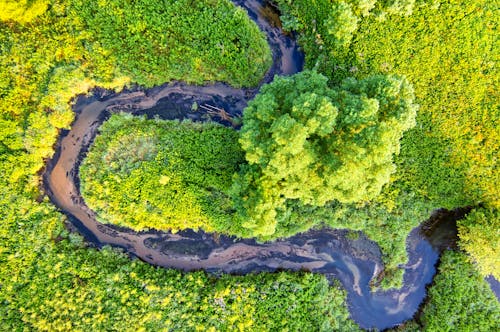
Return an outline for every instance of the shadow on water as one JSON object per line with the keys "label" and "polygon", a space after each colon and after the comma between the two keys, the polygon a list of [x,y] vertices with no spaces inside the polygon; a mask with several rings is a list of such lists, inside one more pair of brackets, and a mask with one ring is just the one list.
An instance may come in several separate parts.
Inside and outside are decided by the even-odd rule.
{"label": "shadow on water", "polygon": [[447,249],[458,249],[457,243],[458,237],[457,221],[465,217],[472,209],[472,207],[465,207],[452,210],[440,209],[434,211],[431,216],[430,219],[423,223],[421,227],[421,232],[433,247],[440,252]]}
{"label": "shadow on water", "polygon": [[496,296],[499,301],[500,301],[500,282],[492,276],[491,275],[486,278],[486,281],[489,283],[490,287]]}
{"label": "shadow on water", "polygon": [[[71,228],[83,234],[89,243],[99,248],[106,245],[122,248],[129,255],[154,265],[188,271],[201,269],[214,274],[226,273],[243,274],[251,272],[289,270],[295,271],[304,270],[325,274],[330,280],[339,279],[347,291],[351,316],[361,327],[381,329],[391,327],[411,318],[424,298],[426,285],[431,282],[443,241],[441,222],[423,229],[431,240],[426,240],[420,229],[413,230],[407,240],[409,261],[404,267],[404,286],[398,290],[370,292],[370,281],[383,270],[379,247],[363,235],[354,240],[349,238],[349,231],[326,229],[309,231],[289,238],[268,243],[259,243],[251,239],[238,239],[222,235],[186,230],[175,234],[155,231],[135,232],[129,229],[99,223],[94,211],[88,208],[80,194],[78,168],[98,132],[99,126],[114,112],[123,112],[167,119],[189,119],[197,121],[212,119],[228,125],[228,121],[213,110],[223,110],[232,117],[239,116],[249,100],[254,97],[258,89],[236,89],[220,82],[203,86],[191,86],[181,82],[174,82],[146,90],[137,88],[116,94],[99,88],[94,89],[91,96],[79,96],[73,108],[77,116],[70,131],[62,133],[59,137],[53,159],[49,160],[43,175],[45,191],[52,201],[57,206],[69,217]],[[275,75],[288,75],[301,71],[303,64],[303,58],[292,35],[284,35],[276,21],[278,15],[273,7],[262,7],[262,1],[250,0],[234,0],[235,4],[245,8],[250,16],[266,34],[273,53],[273,65],[261,83],[270,82]]]}

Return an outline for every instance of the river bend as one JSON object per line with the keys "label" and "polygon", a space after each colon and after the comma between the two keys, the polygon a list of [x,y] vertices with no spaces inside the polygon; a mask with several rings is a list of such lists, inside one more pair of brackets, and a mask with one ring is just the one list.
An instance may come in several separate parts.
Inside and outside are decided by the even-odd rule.
{"label": "river bend", "polygon": [[[432,281],[439,251],[416,228],[407,238],[408,262],[404,267],[404,286],[398,290],[371,292],[369,284],[383,269],[380,251],[377,245],[361,234],[357,240],[348,239],[347,231],[330,229],[314,230],[285,239],[262,244],[250,239],[239,239],[188,230],[174,234],[154,231],[140,232],[99,223],[94,212],[88,208],[80,194],[78,168],[104,120],[113,112],[127,112],[170,119],[205,120],[209,114],[190,110],[194,102],[222,108],[232,115],[239,115],[259,89],[236,89],[222,83],[209,84],[205,86],[193,86],[180,82],[174,82],[146,90],[137,88],[117,94],[96,88],[91,96],[79,96],[73,108],[77,116],[70,129],[62,132],[58,140],[54,157],[48,161],[44,177],[44,189],[54,204],[69,217],[73,228],[85,236],[86,240],[97,247],[108,245],[121,248],[130,255],[154,265],[188,271],[203,269],[208,272],[241,274],[260,271],[293,270],[306,270],[324,274],[331,280],[335,278],[339,279],[348,292],[348,303],[352,318],[362,327],[382,329],[396,325],[412,317],[425,296],[425,286]],[[266,35],[273,54],[273,64],[261,84],[270,82],[275,75],[290,75],[301,71],[304,60],[292,36],[283,33],[280,29],[278,16],[272,7],[257,0],[234,0],[235,5],[243,7]]]}

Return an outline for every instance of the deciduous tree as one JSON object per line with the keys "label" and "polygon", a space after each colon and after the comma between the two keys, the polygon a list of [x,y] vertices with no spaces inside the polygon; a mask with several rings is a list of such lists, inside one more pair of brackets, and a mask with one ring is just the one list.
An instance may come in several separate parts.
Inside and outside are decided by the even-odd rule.
{"label": "deciduous tree", "polygon": [[245,112],[240,141],[249,165],[243,168],[237,177],[233,189],[236,207],[243,217],[245,227],[253,229],[257,235],[271,235],[274,231],[278,215],[284,208],[285,200],[298,200],[303,204],[322,206],[327,202],[335,200],[345,203],[367,201],[375,197],[389,180],[395,169],[392,159],[393,154],[399,152],[399,141],[403,133],[415,124],[416,106],[413,102],[413,91],[406,79],[394,76],[375,76],[359,81],[352,79],[346,80],[339,86],[332,88],[328,86],[326,77],[310,70],[288,78],[278,78],[272,83],[262,88],[261,93],[249,105]]}

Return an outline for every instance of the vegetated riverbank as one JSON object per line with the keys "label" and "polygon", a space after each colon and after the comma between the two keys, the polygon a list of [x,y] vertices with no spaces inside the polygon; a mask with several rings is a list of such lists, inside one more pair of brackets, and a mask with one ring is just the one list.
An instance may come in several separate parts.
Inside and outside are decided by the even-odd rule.
{"label": "vegetated riverbank", "polygon": [[[256,271],[269,269],[274,270],[281,268],[296,270],[304,268],[335,276],[342,280],[342,275],[349,291],[349,299],[354,317],[359,313],[361,325],[367,327],[388,327],[411,316],[411,302],[423,297],[422,287],[432,279],[434,262],[437,258],[436,252],[417,235],[410,236],[409,243],[410,261],[406,267],[405,286],[401,291],[381,292],[369,299],[369,281],[380,269],[380,258],[374,258],[379,263],[368,263],[354,259],[355,255],[347,249],[345,257],[337,257],[343,248],[335,246],[336,241],[343,242],[327,231],[312,232],[283,241],[265,245],[243,241],[235,244],[233,239],[227,238],[219,245],[214,238],[211,244],[208,235],[201,233],[156,234],[156,239],[152,233],[143,233],[135,235],[128,231],[97,224],[91,210],[86,209],[78,193],[77,178],[78,161],[83,148],[91,143],[98,125],[108,111],[128,110],[138,114],[142,112],[151,116],[158,110],[169,106],[183,104],[188,110],[183,114],[177,106],[173,113],[170,109],[163,115],[164,118],[178,118],[187,114],[188,118],[201,119],[202,113],[195,113],[191,106],[194,102],[231,109],[231,105],[244,104],[251,93],[247,91],[244,95],[220,84],[220,90],[213,86],[203,91],[198,88],[190,92],[190,87],[180,84],[165,86],[155,91],[141,91],[129,92],[119,96],[107,96],[101,100],[97,99],[87,105],[80,103],[82,110],[77,119],[74,127],[60,143],[59,160],[48,169],[48,179],[52,197],[67,212],[73,214],[83,222],[80,227],[90,229],[87,233],[97,245],[110,244],[125,248],[128,252],[154,264],[188,270],[203,268],[213,272],[244,273],[246,268]],[[246,250],[248,255],[238,257],[240,264],[230,258]],[[62,175],[74,183],[66,186],[60,182]],[[419,252],[423,256],[416,260],[412,256],[412,252]],[[294,251],[301,253],[287,258],[283,255]],[[69,200],[61,198],[60,193],[69,193]],[[372,311],[374,307],[383,308],[383,312]],[[209,246],[217,244],[216,254]],[[164,104],[155,108],[160,99]],[[79,133],[76,125],[78,121],[81,126]],[[350,294],[359,294],[360,300],[353,299],[356,295]],[[320,257],[307,257],[312,253]],[[234,114],[240,106],[234,106]],[[224,267],[229,263],[233,263],[231,267]],[[208,246],[198,245],[209,242]],[[179,242],[172,245],[169,241]],[[187,98],[182,94],[187,91]],[[208,262],[202,263],[204,257]],[[368,267],[362,264],[373,265]],[[386,314],[386,319],[381,318]]]}
{"label": "vegetated riverbank", "polygon": [[433,281],[427,288],[428,295],[413,319],[390,331],[439,331],[443,330],[464,331],[474,330],[481,331],[488,331],[497,330],[499,326],[500,306],[497,299],[487,283],[480,274],[476,267],[468,260],[467,253],[456,250],[446,250],[441,254],[437,268],[438,272]]}
{"label": "vegetated riverbank", "polygon": [[[68,128],[74,116],[69,103],[70,97],[88,90],[89,86],[101,86],[116,90],[131,81],[138,82],[133,74],[127,81],[116,68],[127,64],[114,62],[116,54],[100,38],[103,32],[118,42],[126,44],[133,38],[137,52],[143,53],[151,45],[141,32],[129,32],[126,25],[133,22],[135,28],[161,17],[154,30],[161,38],[170,31],[162,30],[171,19],[162,20],[163,14],[172,12],[170,4],[181,5],[182,9],[175,12],[180,27],[193,22],[199,23],[198,15],[205,14],[207,29],[188,33],[189,38],[162,46],[171,50],[198,40],[213,28],[224,32],[223,45],[238,46],[229,36],[236,30],[245,34],[245,24],[239,24],[230,17],[213,16],[203,5],[231,15],[236,11],[230,2],[227,10],[221,6],[230,1],[190,1],[108,0],[96,2],[73,0],[60,0],[52,3],[45,13],[26,25],[0,19],[1,61],[0,72],[0,132],[0,284],[0,331],[31,330],[80,330],[84,331],[137,330],[197,330],[210,331],[248,329],[262,330],[335,329],[339,326],[357,328],[349,318],[345,303],[345,292],[340,286],[330,287],[324,276],[307,273],[266,273],[238,277],[227,275],[217,278],[202,272],[183,273],[172,269],[157,268],[139,260],[131,260],[125,255],[109,247],[98,250],[87,247],[78,233],[69,233],[63,226],[66,219],[46,196],[40,197],[38,172],[47,156],[52,155],[58,133],[56,128]],[[161,49],[155,49],[130,65],[135,72],[148,73],[144,68],[162,68],[155,78],[159,83],[171,80],[161,75],[191,80],[180,74],[175,63],[164,65]],[[86,25],[80,12],[71,10],[75,2],[99,12],[102,24]],[[6,1],[9,6],[26,7],[47,1],[34,0],[28,3]],[[250,69],[242,70],[244,82],[250,82],[256,74]],[[202,41],[209,45],[218,43],[216,36],[210,34]],[[251,23],[243,10],[237,12],[243,23]],[[132,18],[132,22],[116,21],[117,16]],[[121,55],[131,54],[131,46],[122,48]],[[183,68],[191,60],[182,52]],[[215,81],[216,77],[204,75],[204,80]],[[101,72],[111,72],[115,76],[103,77]],[[100,54],[108,55],[108,61],[101,61]],[[120,10],[108,10],[113,5]],[[259,32],[258,38],[266,41]]]}
{"label": "vegetated riverbank", "polygon": [[[437,208],[453,208],[472,205],[478,207],[459,223],[459,235],[462,248],[467,251],[483,275],[493,274],[500,279],[500,233],[499,194],[500,173],[496,171],[500,149],[498,137],[499,108],[498,103],[498,68],[494,61],[498,47],[497,28],[497,7],[491,1],[479,0],[464,2],[453,0],[425,1],[377,1],[368,3],[364,1],[345,1],[333,4],[328,0],[306,1],[277,0],[283,13],[284,26],[299,31],[300,42],[306,52],[306,68],[314,68],[336,82],[350,75],[359,78],[381,73],[405,75],[413,85],[420,109],[417,115],[417,126],[405,134],[401,142],[401,154],[395,158],[398,165],[390,197],[396,206],[406,206],[398,212],[402,216],[426,199],[432,208],[426,214]],[[386,233],[397,234],[405,222],[390,222],[398,227]],[[401,197],[407,192],[415,194],[407,204]],[[397,256],[401,251],[393,247],[392,254]],[[377,242],[383,243],[383,238],[377,238]],[[373,215],[373,209],[366,213]]]}
{"label": "vegetated riverbank", "polygon": [[[138,233],[114,226],[98,224],[93,217],[93,212],[85,208],[81,199],[73,199],[77,209],[65,210],[77,215],[79,209],[87,214],[80,215],[80,220],[71,219],[80,231],[86,235],[89,240],[99,247],[105,244],[112,244],[123,248],[130,254],[156,265],[179,268],[187,271],[201,269],[218,274],[222,272],[239,274],[262,271],[275,271],[279,269],[299,270],[306,269],[340,279],[349,294],[348,298],[352,317],[364,327],[389,327],[410,318],[418,305],[425,295],[425,284],[431,281],[438,255],[431,245],[419,235],[419,231],[415,230],[408,239],[409,262],[406,266],[405,285],[403,289],[396,291],[371,293],[370,282],[381,270],[380,252],[375,244],[362,235],[356,240],[350,240],[349,232],[326,230],[313,231],[284,240],[266,244],[259,244],[252,240],[239,240],[221,235],[189,231],[184,231],[174,234],[154,232],[154,231]],[[83,140],[73,136],[73,145]],[[440,245],[443,241],[434,241]]]}

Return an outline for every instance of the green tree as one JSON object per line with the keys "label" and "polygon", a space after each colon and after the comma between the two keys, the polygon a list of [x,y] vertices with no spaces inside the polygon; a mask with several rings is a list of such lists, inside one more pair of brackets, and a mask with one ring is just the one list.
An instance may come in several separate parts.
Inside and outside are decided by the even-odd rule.
{"label": "green tree", "polygon": [[331,13],[325,23],[327,27],[328,37],[331,41],[332,46],[332,55],[335,55],[339,52],[345,52],[351,42],[354,32],[358,29],[357,23],[359,19],[352,11],[352,6],[343,2],[334,5]]}
{"label": "green tree", "polygon": [[359,81],[353,79],[345,80],[339,87],[331,88],[327,85],[327,78],[315,72],[306,71],[292,77],[278,78],[272,83],[262,88],[261,93],[250,103],[244,114],[244,124],[241,130],[240,142],[249,164],[241,169],[233,187],[233,191],[236,207],[242,217],[243,226],[252,229],[256,235],[270,235],[274,233],[280,212],[284,212],[286,200],[297,200],[302,204],[321,206],[330,201],[336,200],[345,203],[368,201],[380,193],[382,186],[388,182],[395,169],[392,159],[393,154],[399,152],[399,141],[404,131],[414,126],[417,106],[413,103],[413,91],[406,79],[394,76],[375,76]]}

